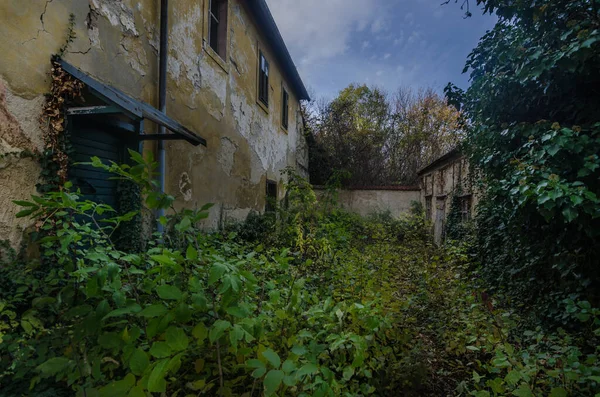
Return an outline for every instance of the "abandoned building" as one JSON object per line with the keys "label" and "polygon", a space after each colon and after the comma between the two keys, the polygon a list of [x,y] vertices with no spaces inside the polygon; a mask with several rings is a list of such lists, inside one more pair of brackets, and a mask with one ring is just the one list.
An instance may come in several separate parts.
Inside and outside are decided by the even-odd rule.
{"label": "abandoned building", "polygon": [[[41,153],[48,147],[40,117],[51,82],[52,55],[63,52],[59,65],[64,72],[83,84],[83,103],[65,110],[65,117],[76,162],[87,161],[92,154],[106,161],[126,161],[126,148],[152,153],[160,162],[160,178],[164,191],[176,197],[175,208],[194,208],[214,202],[207,225],[214,228],[227,219],[243,220],[250,211],[264,211],[268,195],[281,197],[283,193],[283,168],[293,167],[305,175],[308,167],[307,146],[303,134],[300,101],[308,99],[308,94],[265,1],[261,0],[34,0],[0,1],[0,51],[3,55],[0,61],[0,239],[18,243],[29,221],[15,218],[18,207],[11,201],[28,199],[35,193],[42,169],[37,158],[25,153]],[[98,170],[75,165],[69,171],[76,185],[87,189],[87,195],[110,204],[115,203],[119,191],[109,177]]]}
{"label": "abandoned building", "polygon": [[470,221],[478,197],[474,193],[473,185],[469,175],[469,165],[468,160],[459,149],[453,149],[418,171],[420,183],[421,201],[424,207],[426,217],[432,224],[434,240],[437,243],[443,242],[446,220],[451,208],[452,198],[456,195],[460,204],[461,217],[463,221]]}

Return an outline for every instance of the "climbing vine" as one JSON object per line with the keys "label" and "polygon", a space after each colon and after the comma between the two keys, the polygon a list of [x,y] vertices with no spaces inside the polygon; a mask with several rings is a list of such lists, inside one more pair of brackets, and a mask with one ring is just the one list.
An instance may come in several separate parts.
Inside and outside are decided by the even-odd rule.
{"label": "climbing vine", "polygon": [[75,100],[81,98],[84,84],[65,72],[54,57],[52,61],[51,78],[51,91],[46,97],[41,119],[45,147],[40,159],[42,174],[43,184],[37,186],[40,191],[46,192],[63,185],[67,180],[70,154],[72,150],[68,137],[66,126],[66,119],[64,111],[66,104]]}

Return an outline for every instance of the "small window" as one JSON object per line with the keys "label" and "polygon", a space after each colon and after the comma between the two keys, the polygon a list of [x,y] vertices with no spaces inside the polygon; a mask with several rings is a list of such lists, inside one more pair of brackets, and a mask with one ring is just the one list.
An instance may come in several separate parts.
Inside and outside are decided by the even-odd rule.
{"label": "small window", "polygon": [[209,45],[222,59],[226,59],[227,39],[227,0],[210,0],[209,19]]}
{"label": "small window", "polygon": [[469,196],[464,196],[460,198],[461,212],[461,218],[462,222],[466,222],[471,220],[471,212],[472,198],[469,194]]}
{"label": "small window", "polygon": [[282,120],[282,126],[287,132],[289,120],[289,95],[285,88],[282,88],[282,110],[281,114]]}
{"label": "small window", "polygon": [[267,180],[266,187],[266,201],[265,212],[275,212],[277,205],[277,182],[269,180]]}
{"label": "small window", "polygon": [[425,199],[425,208],[426,214],[425,212],[426,218],[426,220],[431,221],[432,219],[432,196],[427,196]]}
{"label": "small window", "polygon": [[259,80],[258,93],[259,99],[264,105],[268,107],[269,97],[269,64],[261,51],[259,54]]}

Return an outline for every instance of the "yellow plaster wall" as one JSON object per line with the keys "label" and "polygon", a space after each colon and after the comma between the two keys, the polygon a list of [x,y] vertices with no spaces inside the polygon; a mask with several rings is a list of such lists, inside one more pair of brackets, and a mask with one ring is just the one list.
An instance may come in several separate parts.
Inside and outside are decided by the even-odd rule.
{"label": "yellow plaster wall", "polygon": [[[179,0],[170,2],[167,114],[208,140],[208,147],[195,147],[183,141],[167,141],[167,192],[177,197],[176,206],[192,208],[210,202],[216,204],[206,225],[214,227],[227,218],[241,219],[251,210],[263,210],[266,178],[283,182],[281,171],[288,166],[307,166],[307,148],[302,132],[298,101],[282,75],[273,53],[243,4],[243,0],[229,0],[227,59],[222,59],[207,46],[208,0]],[[66,60],[94,77],[152,105],[157,106],[159,2],[154,0],[3,0],[0,5],[0,109],[7,117],[0,117],[0,153],[29,149],[32,144],[41,150],[41,131],[38,124],[43,96],[49,89],[50,57],[64,44],[70,14],[74,14],[76,38],[65,55]],[[14,221],[15,209],[10,200],[25,198],[34,191],[40,169],[32,160],[2,159],[0,163],[0,219],[0,239],[10,238],[15,244],[20,230],[28,225]],[[270,106],[267,112],[257,104],[258,51],[260,47],[270,62]],[[281,84],[287,86],[290,95],[289,126],[287,133],[281,127]],[[13,181],[20,181],[18,193]],[[154,148],[153,144],[146,143],[146,148]]]}

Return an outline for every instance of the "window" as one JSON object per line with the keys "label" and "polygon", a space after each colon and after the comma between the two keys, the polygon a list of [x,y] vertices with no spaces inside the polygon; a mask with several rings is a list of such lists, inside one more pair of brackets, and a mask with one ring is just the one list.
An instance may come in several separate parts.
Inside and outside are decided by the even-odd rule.
{"label": "window", "polygon": [[259,53],[259,78],[258,95],[259,99],[264,105],[268,107],[269,97],[269,64],[261,50]]}
{"label": "window", "polygon": [[426,220],[431,221],[432,219],[432,196],[427,196],[425,199],[425,210]]}
{"label": "window", "polygon": [[277,182],[269,180],[267,180],[266,185],[266,201],[265,212],[275,212],[277,205]]}
{"label": "window", "polygon": [[470,195],[461,197],[460,198],[461,218],[462,222],[466,222],[471,220],[471,209],[472,197]]}
{"label": "window", "polygon": [[209,11],[209,45],[222,59],[226,59],[227,39],[227,0],[210,0]]}
{"label": "window", "polygon": [[289,120],[289,95],[285,88],[282,88],[282,110],[281,114],[282,120],[282,126],[287,132]]}

